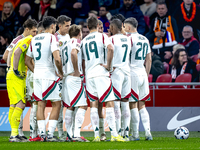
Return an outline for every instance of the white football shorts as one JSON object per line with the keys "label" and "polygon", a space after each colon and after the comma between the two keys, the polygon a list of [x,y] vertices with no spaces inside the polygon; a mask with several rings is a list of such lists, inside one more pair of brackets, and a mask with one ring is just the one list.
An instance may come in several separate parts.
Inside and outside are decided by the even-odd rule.
{"label": "white football shorts", "polygon": [[122,98],[128,98],[126,99],[130,98],[131,94],[131,77],[124,73],[121,69],[117,68],[112,72],[111,76],[113,87],[113,91],[116,98],[114,99],[120,100]]}
{"label": "white football shorts", "polygon": [[34,101],[33,97],[32,96],[34,91],[33,88],[33,72],[29,70],[27,71],[26,86],[27,90],[26,91],[26,97],[28,101]]}
{"label": "white football shorts", "polygon": [[34,92],[33,96],[36,101],[49,100],[53,101],[51,102],[57,101],[61,101],[61,90],[58,84],[60,79],[59,77],[57,80],[40,79],[34,79]]}
{"label": "white football shorts", "polygon": [[150,101],[149,88],[149,84],[148,80],[147,75],[131,75],[131,97],[129,98],[129,102],[147,101]]}
{"label": "white football shorts", "polygon": [[69,75],[64,79],[66,80],[63,80],[63,89],[62,93],[63,97],[63,102],[64,106],[70,107],[87,106],[87,103],[85,90],[82,79],[79,77],[77,77]]}
{"label": "white football shorts", "polygon": [[102,103],[103,102],[111,101],[115,100],[114,91],[113,93],[113,88],[111,80],[108,76],[100,76],[98,77],[86,79],[86,92],[88,97],[91,102],[97,100]]}

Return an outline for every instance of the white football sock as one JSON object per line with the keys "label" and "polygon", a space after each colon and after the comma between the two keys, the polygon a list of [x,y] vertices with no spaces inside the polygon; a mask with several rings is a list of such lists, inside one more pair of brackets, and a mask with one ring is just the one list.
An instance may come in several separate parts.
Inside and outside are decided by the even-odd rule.
{"label": "white football sock", "polygon": [[128,136],[129,135],[129,131],[130,119],[130,113],[129,106],[129,102],[121,102],[121,107],[123,119],[124,129],[125,129],[124,136]]}
{"label": "white football sock", "polygon": [[65,125],[67,132],[67,136],[68,138],[72,138],[73,134],[72,133],[72,127],[73,121],[72,123],[73,111],[72,110],[66,109],[65,118]]}
{"label": "white football sock", "polygon": [[118,136],[116,129],[115,120],[114,108],[112,107],[108,107],[110,108],[106,108],[106,118],[109,128],[111,132],[111,135],[115,137]]}
{"label": "white football sock", "polygon": [[58,121],[56,120],[49,120],[48,134],[49,137],[53,137],[54,136],[54,132],[56,128]]}
{"label": "white football sock", "polygon": [[23,112],[22,112],[20,120],[19,129],[18,127],[19,136],[24,136],[23,131]]}
{"label": "white football sock", "polygon": [[81,137],[80,134],[81,127],[84,121],[85,114],[86,110],[84,109],[78,108],[77,113],[76,111],[75,121],[74,136],[75,137]]}
{"label": "white football sock", "polygon": [[120,101],[114,101],[114,112],[115,116],[116,130],[117,131],[120,136],[121,134],[121,114],[120,105]]}
{"label": "white football sock", "polygon": [[138,108],[134,108],[130,110],[131,112],[131,119],[132,133],[131,133],[134,137],[138,137],[139,135],[139,120],[140,122],[139,115]]}
{"label": "white football sock", "polygon": [[46,121],[44,120],[37,120],[37,122],[40,136],[41,135],[46,135]]}
{"label": "white football sock", "polygon": [[63,106],[61,106],[59,115],[57,127],[58,129],[58,136],[61,137],[63,133]]}
{"label": "white football sock", "polygon": [[32,135],[33,136],[32,134],[33,132],[33,126],[32,128],[33,124],[33,105],[31,108],[30,117],[29,115],[30,127],[30,135],[33,139]]}
{"label": "white football sock", "polygon": [[72,133],[74,133],[75,125],[75,118],[78,108],[79,107],[75,107],[72,120]]}
{"label": "white football sock", "polygon": [[142,122],[145,130],[145,136],[147,136],[151,134],[150,131],[150,121],[149,114],[146,109],[145,107],[143,108],[140,110],[139,110],[141,117]]}
{"label": "white football sock", "polygon": [[105,134],[104,125],[104,118],[99,118],[99,131],[100,135],[103,134]]}
{"label": "white football sock", "polygon": [[32,110],[33,110],[32,113],[33,118],[32,123],[33,132],[32,133],[32,138],[33,138],[37,137],[38,133],[37,135],[37,117],[36,116],[38,105],[34,105],[33,103]]}
{"label": "white football sock", "polygon": [[[133,127],[131,121],[132,123],[132,117],[129,117],[131,118],[130,121],[130,128],[129,135],[133,135]],[[130,115],[132,116],[132,114]]]}
{"label": "white football sock", "polygon": [[99,120],[98,109],[94,107],[93,106],[90,110],[90,116],[91,122],[94,132],[94,137],[100,136],[99,135]]}

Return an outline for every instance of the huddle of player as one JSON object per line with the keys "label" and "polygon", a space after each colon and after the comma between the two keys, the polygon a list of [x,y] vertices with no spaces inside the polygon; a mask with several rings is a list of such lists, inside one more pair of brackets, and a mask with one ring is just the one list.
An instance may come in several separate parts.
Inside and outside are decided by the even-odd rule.
{"label": "huddle of player", "polygon": [[[90,33],[82,40],[81,26],[75,25],[71,25],[71,18],[61,15],[57,20],[51,16],[45,17],[40,25],[42,29],[37,35],[31,33],[36,30],[35,21],[30,19],[25,22],[24,27],[24,32],[21,36],[21,41],[18,37],[11,42],[9,53],[5,51],[4,58],[10,68],[7,75],[7,88],[10,101],[9,119],[11,126],[11,131],[10,142],[25,142],[27,140],[22,131],[18,132],[20,118],[25,107],[25,84],[27,87],[27,98],[32,104],[30,119],[30,136],[29,141],[69,141],[90,142],[79,134],[82,126],[87,108],[86,94],[90,101],[90,116],[91,122],[94,132],[94,142],[98,142],[106,139],[104,128],[104,121],[102,111],[102,103],[105,102],[106,110],[106,118],[111,134],[111,141],[131,141],[140,140],[139,135],[139,114],[141,115],[141,119],[144,127],[146,140],[153,140],[150,130],[150,124],[149,115],[145,107],[145,101],[150,100],[149,93],[148,75],[151,67],[151,52],[148,40],[143,36],[137,33],[137,22],[135,18],[129,18],[123,21],[120,16],[116,16],[111,19],[109,32],[112,36],[108,37],[105,33],[102,33],[102,23],[95,17],[88,18],[87,22]],[[52,106],[52,110],[49,119],[48,133],[46,135],[46,124],[44,112],[47,100],[51,100]],[[67,131],[67,137],[65,137],[63,130],[63,107],[67,107],[65,115],[65,123]],[[55,137],[54,132],[57,125],[59,138]],[[26,71],[25,64],[29,68],[27,72],[27,79],[25,72]],[[83,84],[83,77],[85,77],[86,87]],[[26,28],[26,23],[33,24]],[[59,29],[56,33],[56,25],[58,25]]]}

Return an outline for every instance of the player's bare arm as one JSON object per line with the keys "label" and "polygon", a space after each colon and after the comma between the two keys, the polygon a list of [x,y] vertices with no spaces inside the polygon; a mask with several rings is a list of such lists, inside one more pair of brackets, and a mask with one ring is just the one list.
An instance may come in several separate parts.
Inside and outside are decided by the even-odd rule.
{"label": "player's bare arm", "polygon": [[86,60],[82,59],[82,68],[84,76],[85,76],[85,61]]}
{"label": "player's bare arm", "polygon": [[108,50],[107,55],[107,65],[105,67],[109,72],[111,69],[111,64],[113,57],[114,52],[114,48],[110,43],[107,47]]}
{"label": "player's bare arm", "polygon": [[53,54],[54,60],[59,72],[59,76],[62,80],[63,76],[62,64],[59,52],[59,50],[57,50],[53,52]]}
{"label": "player's bare arm", "polygon": [[6,50],[3,55],[3,59],[6,63],[7,61],[7,60],[9,52],[10,51]]}
{"label": "player's bare arm", "polygon": [[151,67],[152,60],[151,59],[151,53],[148,53],[146,57],[145,65],[146,67],[147,76],[149,76],[149,74]]}
{"label": "player's bare arm", "polygon": [[72,49],[71,54],[71,58],[74,69],[74,73],[71,74],[74,76],[80,77],[80,73],[78,69],[78,58],[77,53],[78,53],[77,49]]}
{"label": "player's bare arm", "polygon": [[25,63],[32,72],[34,73],[34,69],[33,58],[30,57],[26,55],[25,62]]}
{"label": "player's bare arm", "polygon": [[15,50],[13,60],[13,70],[16,76],[17,76],[22,79],[26,78],[25,77],[25,74],[20,74],[20,72],[18,70],[18,66],[20,57],[22,53],[22,51],[20,47],[19,47]]}

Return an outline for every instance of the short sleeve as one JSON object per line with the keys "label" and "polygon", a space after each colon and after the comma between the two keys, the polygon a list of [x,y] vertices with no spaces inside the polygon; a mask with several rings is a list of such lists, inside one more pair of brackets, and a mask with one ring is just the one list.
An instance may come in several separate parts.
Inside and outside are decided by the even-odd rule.
{"label": "short sleeve", "polygon": [[57,50],[60,50],[59,45],[59,43],[54,35],[51,35],[51,51],[52,53]]}
{"label": "short sleeve", "polygon": [[78,52],[80,52],[81,42],[81,41],[77,39],[78,40],[74,39],[72,42],[72,47],[70,48],[78,50]]}
{"label": "short sleeve", "polygon": [[85,57],[83,51],[83,42],[81,40],[81,45],[80,46],[81,54],[83,55],[81,55],[83,60],[85,60]]}
{"label": "short sleeve", "polygon": [[32,39],[32,36],[29,36],[19,41],[18,48],[19,46],[22,51],[23,52],[25,52],[27,50]]}
{"label": "short sleeve", "polygon": [[102,34],[102,38],[104,46],[107,48],[107,47],[109,44],[113,45],[111,41],[106,34]]}
{"label": "short sleeve", "polygon": [[32,58],[33,58],[32,48],[32,44],[31,42],[27,51],[26,55]]}

